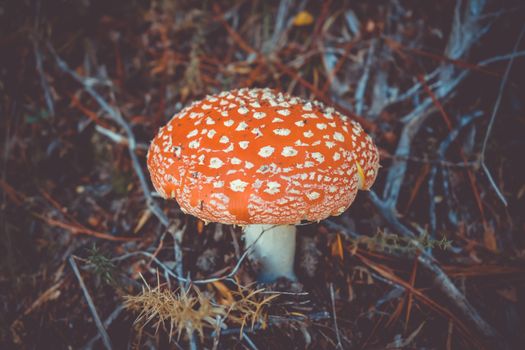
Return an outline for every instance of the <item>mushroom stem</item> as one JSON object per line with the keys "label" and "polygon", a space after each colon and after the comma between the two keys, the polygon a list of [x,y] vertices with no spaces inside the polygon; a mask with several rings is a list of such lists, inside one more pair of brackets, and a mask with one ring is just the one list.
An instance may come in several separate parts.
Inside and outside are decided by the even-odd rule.
{"label": "mushroom stem", "polygon": [[244,228],[244,236],[246,248],[253,245],[250,258],[258,262],[260,266],[258,277],[259,282],[272,282],[281,277],[285,277],[291,280],[297,280],[294,271],[294,263],[296,240],[296,227],[293,225],[273,225],[254,224],[248,225]]}

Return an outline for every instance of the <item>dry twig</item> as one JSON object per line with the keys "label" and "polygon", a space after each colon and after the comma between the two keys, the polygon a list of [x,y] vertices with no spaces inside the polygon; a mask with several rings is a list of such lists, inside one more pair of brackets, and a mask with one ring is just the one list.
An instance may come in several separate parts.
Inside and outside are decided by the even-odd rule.
{"label": "dry twig", "polygon": [[[124,305],[118,305],[115,309],[103,322],[104,329],[108,327],[112,324],[114,320],[118,318],[121,313],[124,309]],[[88,341],[82,348],[82,350],[91,350],[99,339],[101,339],[101,335],[99,332],[98,334]]]}
{"label": "dry twig", "polygon": [[111,341],[99,316],[95,306],[91,297],[87,289],[81,276],[73,256],[70,256],[68,259],[69,263],[72,268],[81,288],[94,320],[100,335],[103,341],[103,343],[106,349],[111,350],[112,348]]}
{"label": "dry twig", "polygon": [[82,77],[72,70],[66,62],[60,58],[50,43],[47,44],[48,48],[55,60],[59,68],[66,73],[83,86],[84,90],[95,100],[108,116],[124,130],[128,143],[129,155],[131,159],[133,168],[138,178],[148,207],[164,226],[169,226],[169,221],[167,217],[152,197],[149,186],[135,151],[137,144],[134,134],[130,126],[121,114],[119,109],[112,106],[94,89],[95,79]]}
{"label": "dry twig", "polygon": [[501,101],[503,95],[503,91],[508,79],[516,54],[522,39],[525,33],[525,27],[524,25],[517,39],[515,45],[513,49],[512,56],[509,61],[506,68],[505,72],[500,84],[498,96],[493,108],[491,116],[483,142],[481,151],[480,158],[481,165],[485,173],[488,178],[490,183],[494,189],[499,198],[505,206],[507,206],[507,202],[503,194],[495,182],[485,162],[485,158],[487,145],[493,126]]}
{"label": "dry twig", "polygon": [[[453,64],[445,63],[436,69],[437,73],[433,73],[429,75],[439,77],[440,83],[432,97],[428,97],[402,119],[405,124],[395,153],[396,157],[406,157],[410,156],[411,143],[413,139],[435,108],[433,98],[442,99],[450,95],[458,84],[465,78],[468,71],[458,74]],[[465,10],[461,11],[461,1],[457,1],[451,33],[444,56],[453,59],[459,59],[469,51],[472,46],[486,30],[486,27],[481,26],[480,22],[485,1],[481,0],[469,0],[465,6]],[[394,161],[389,169],[383,195],[384,200],[392,208],[396,206],[406,172],[407,163],[402,161]]]}
{"label": "dry twig", "polygon": [[330,295],[332,307],[332,314],[336,336],[337,342],[337,348],[339,349],[343,349],[340,333],[337,321],[337,316],[335,306],[335,295],[333,287],[333,283],[330,283]]}

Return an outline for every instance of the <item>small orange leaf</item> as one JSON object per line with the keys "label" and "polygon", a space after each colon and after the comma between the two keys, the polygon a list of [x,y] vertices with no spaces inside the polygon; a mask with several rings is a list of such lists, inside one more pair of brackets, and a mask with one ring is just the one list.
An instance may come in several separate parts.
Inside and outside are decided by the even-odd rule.
{"label": "small orange leaf", "polygon": [[93,227],[97,227],[100,222],[99,218],[98,218],[95,216],[91,215],[87,220],[89,225]]}
{"label": "small orange leaf", "polygon": [[134,229],[134,234],[137,234],[149,219],[151,217],[152,213],[149,209],[146,209],[142,214],[135,228]]}
{"label": "small orange leaf", "polygon": [[212,283],[213,285],[217,290],[222,298],[221,303],[224,304],[229,305],[233,304],[234,300],[234,299],[231,292],[227,286],[225,284],[220,281],[213,281]]}
{"label": "small orange leaf", "polygon": [[336,239],[336,240],[332,242],[331,248],[331,252],[333,256],[337,256],[341,258],[342,260],[344,257],[344,255],[343,246],[340,234],[337,234]]}
{"label": "small orange leaf", "polygon": [[293,25],[296,26],[306,26],[311,25],[314,21],[314,17],[309,12],[305,11],[300,11],[295,17],[293,21]]}
{"label": "small orange leaf", "polygon": [[197,223],[197,230],[198,234],[202,234],[204,229],[204,222],[202,220],[198,220]]}
{"label": "small orange leaf", "polygon": [[352,276],[347,276],[346,282],[347,282],[348,297],[347,299],[349,303],[355,299],[355,295],[353,285],[353,281],[351,277]]}
{"label": "small orange leaf", "polygon": [[493,228],[486,226],[484,232],[483,240],[486,248],[493,252],[497,252],[498,250],[496,238]]}

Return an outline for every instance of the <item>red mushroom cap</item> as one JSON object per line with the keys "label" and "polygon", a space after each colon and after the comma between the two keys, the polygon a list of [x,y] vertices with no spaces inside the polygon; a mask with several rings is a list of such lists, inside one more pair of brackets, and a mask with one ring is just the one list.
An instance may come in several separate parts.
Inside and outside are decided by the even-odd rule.
{"label": "red mushroom cap", "polygon": [[240,89],[206,97],[177,113],[158,133],[151,145],[148,154],[148,166],[154,187],[165,198],[176,198],[182,210],[204,220],[229,224],[295,224],[302,220],[319,221],[331,215],[339,215],[353,202],[360,183],[367,190],[375,180],[379,158],[377,149],[370,138],[357,122],[348,123],[348,118],[316,101],[310,102],[268,89]]}

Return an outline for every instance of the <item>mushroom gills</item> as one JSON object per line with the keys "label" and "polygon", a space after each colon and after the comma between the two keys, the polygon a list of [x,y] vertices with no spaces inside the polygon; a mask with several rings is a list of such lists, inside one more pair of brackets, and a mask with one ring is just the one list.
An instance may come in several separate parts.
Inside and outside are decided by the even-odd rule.
{"label": "mushroom gills", "polygon": [[296,276],[294,272],[294,264],[296,241],[296,227],[292,225],[251,224],[244,227],[244,236],[246,248],[251,250],[249,257],[252,260],[256,261],[259,265],[258,281],[266,283],[272,282],[281,277],[296,281]]}

